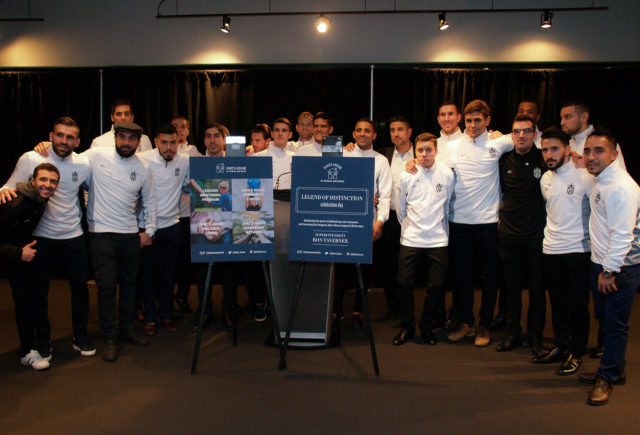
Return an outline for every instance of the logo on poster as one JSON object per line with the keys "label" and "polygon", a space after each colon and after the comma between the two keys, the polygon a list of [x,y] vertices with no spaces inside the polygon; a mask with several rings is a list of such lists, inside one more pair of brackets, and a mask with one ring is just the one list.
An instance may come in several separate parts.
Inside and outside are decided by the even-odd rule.
{"label": "logo on poster", "polygon": [[225,169],[224,163],[218,163],[216,166],[216,173],[223,173],[225,172],[224,168]]}

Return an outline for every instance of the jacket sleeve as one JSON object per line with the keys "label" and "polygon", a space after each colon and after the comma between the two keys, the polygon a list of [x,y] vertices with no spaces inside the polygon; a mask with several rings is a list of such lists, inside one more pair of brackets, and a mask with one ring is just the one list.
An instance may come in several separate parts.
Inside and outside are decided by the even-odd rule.
{"label": "jacket sleeve", "polygon": [[635,192],[629,189],[617,188],[612,193],[607,199],[607,227],[609,231],[609,244],[602,264],[603,268],[618,272],[623,265],[624,259],[630,249],[634,237],[633,233],[636,224],[638,209],[637,199],[633,196]]}

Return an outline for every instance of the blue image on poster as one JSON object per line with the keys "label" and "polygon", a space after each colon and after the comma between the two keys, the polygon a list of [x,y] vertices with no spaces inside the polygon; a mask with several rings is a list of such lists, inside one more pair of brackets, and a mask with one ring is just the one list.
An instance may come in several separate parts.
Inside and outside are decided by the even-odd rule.
{"label": "blue image on poster", "polygon": [[292,175],[289,259],[295,261],[335,262],[344,263],[371,263],[374,209],[373,205],[374,169],[374,158],[314,157],[298,157],[294,156],[292,160]]}
{"label": "blue image on poster", "polygon": [[190,157],[191,213],[190,222],[191,262],[214,262],[271,260],[274,256],[274,221],[271,158],[233,157]]}

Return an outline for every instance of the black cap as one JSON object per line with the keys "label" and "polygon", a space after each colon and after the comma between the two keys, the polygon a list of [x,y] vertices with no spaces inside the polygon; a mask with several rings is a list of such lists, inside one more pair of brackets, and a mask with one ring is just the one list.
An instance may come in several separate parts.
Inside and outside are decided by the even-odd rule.
{"label": "black cap", "polygon": [[134,133],[138,136],[142,136],[140,135],[144,132],[143,131],[142,127],[141,127],[135,123],[131,122],[119,122],[114,125],[114,130],[117,134],[118,131],[129,131]]}

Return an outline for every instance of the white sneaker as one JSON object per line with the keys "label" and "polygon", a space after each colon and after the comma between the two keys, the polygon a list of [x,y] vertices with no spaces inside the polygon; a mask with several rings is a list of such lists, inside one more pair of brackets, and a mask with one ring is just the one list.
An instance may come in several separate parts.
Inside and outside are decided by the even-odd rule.
{"label": "white sneaker", "polygon": [[32,350],[26,355],[20,359],[21,364],[28,366],[31,366],[35,370],[45,370],[50,367],[50,363],[41,357],[38,351],[34,349]]}

